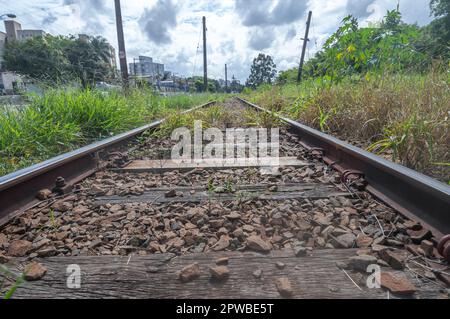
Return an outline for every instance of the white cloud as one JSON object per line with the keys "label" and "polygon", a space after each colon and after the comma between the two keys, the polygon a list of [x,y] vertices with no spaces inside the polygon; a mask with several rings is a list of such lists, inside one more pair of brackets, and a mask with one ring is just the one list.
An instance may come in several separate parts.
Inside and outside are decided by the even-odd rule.
{"label": "white cloud", "polygon": [[139,20],[139,23],[142,29],[150,41],[157,44],[168,44],[172,42],[170,32],[177,24],[177,16],[179,8],[174,4],[172,0],[160,0],[150,9],[146,9]]}
{"label": "white cloud", "polygon": [[[127,50],[129,63],[139,55],[149,55],[159,62],[165,63],[167,69],[184,76],[202,75],[201,17],[207,16],[209,75],[215,78],[224,78],[224,64],[228,63],[230,78],[233,74],[243,82],[248,75],[251,62],[260,50],[273,56],[279,70],[291,67],[295,67],[298,63],[308,10],[313,10],[313,19],[307,57],[312,57],[331,33],[335,31],[343,17],[350,13],[360,16],[361,24],[380,20],[388,10],[394,9],[397,5],[397,0],[201,0],[122,0],[122,9]],[[104,36],[113,46],[117,47],[117,41],[113,1],[85,0],[36,0],[22,1],[0,0],[2,11],[15,13],[25,29],[43,29],[52,34],[60,34],[65,35],[83,33]],[[429,22],[429,0],[400,0],[400,9],[406,22],[423,25]]]}

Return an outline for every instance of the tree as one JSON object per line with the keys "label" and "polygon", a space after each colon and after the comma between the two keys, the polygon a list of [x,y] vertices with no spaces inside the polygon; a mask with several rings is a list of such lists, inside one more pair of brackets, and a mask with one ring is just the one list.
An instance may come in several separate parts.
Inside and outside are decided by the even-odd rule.
{"label": "tree", "polygon": [[47,36],[32,38],[25,41],[10,41],[6,44],[4,56],[5,64],[6,69],[38,79],[56,83],[65,82],[79,79],[84,87],[94,86],[97,81],[107,81],[115,77],[115,70],[110,66],[111,56],[111,51],[109,45],[105,39],[101,37],[62,37]]}
{"label": "tree", "polygon": [[398,8],[395,10],[388,11],[386,15],[384,20],[382,21],[381,28],[385,29],[385,30],[394,32],[398,32],[400,31],[400,27],[402,23],[402,17],[400,12]]}
{"label": "tree", "polygon": [[365,75],[368,71],[383,72],[424,71],[430,64],[429,52],[423,47],[421,40],[423,31],[420,27],[402,22],[401,15],[397,9],[388,12],[378,27],[359,27],[357,19],[350,15],[344,18],[340,27],[326,42],[322,50],[306,64],[307,74],[315,76],[324,76],[328,79],[333,81],[357,74]]}
{"label": "tree", "polygon": [[[186,79],[192,83],[193,83],[193,87],[190,88],[191,91],[194,91],[200,93],[205,91],[204,88],[204,82],[203,77],[196,76],[194,77]],[[208,92],[213,93],[220,92],[221,90],[220,84],[217,80],[208,78]]]}
{"label": "tree", "polygon": [[199,93],[204,91],[204,81],[203,83],[202,79],[199,79],[195,80],[195,88],[196,92],[198,92]]}
{"label": "tree", "polygon": [[442,17],[447,16],[447,18],[450,14],[450,0],[431,0],[430,6],[432,13],[435,17]]}
{"label": "tree", "polygon": [[238,93],[242,92],[243,88],[243,84],[242,86],[239,81],[236,79],[234,75],[233,74],[232,79],[230,86],[230,89],[232,93]]}
{"label": "tree", "polygon": [[443,41],[447,47],[447,51],[450,43],[450,0],[431,0],[430,6],[432,14],[437,18],[432,23],[432,32],[434,36]]}
{"label": "tree", "polygon": [[292,83],[297,81],[298,73],[298,68],[295,68],[287,70],[284,71],[280,71],[276,81],[277,83],[283,85],[288,83]]}
{"label": "tree", "polygon": [[112,52],[110,48],[110,46],[106,39],[100,36],[98,36],[90,39],[92,47],[99,58],[104,62],[109,64],[112,58],[111,53],[112,55]]}
{"label": "tree", "polygon": [[5,65],[6,69],[30,76],[42,80],[48,80],[56,82],[66,79],[69,76],[68,71],[69,61],[64,53],[64,40],[59,37],[54,37],[48,36],[46,37],[38,37],[29,39],[26,41],[8,41],[5,47],[4,55]]}
{"label": "tree", "polygon": [[246,86],[250,87],[255,88],[263,84],[271,84],[274,80],[277,73],[275,64],[271,56],[260,53],[253,61],[251,68],[250,75],[246,82]]}
{"label": "tree", "polygon": [[72,72],[80,80],[82,85],[84,88],[94,86],[96,82],[109,80],[114,77],[114,72],[109,62],[111,59],[111,51],[107,42],[103,37],[82,37],[76,38],[72,37],[65,48],[65,53],[70,63],[70,68]]}

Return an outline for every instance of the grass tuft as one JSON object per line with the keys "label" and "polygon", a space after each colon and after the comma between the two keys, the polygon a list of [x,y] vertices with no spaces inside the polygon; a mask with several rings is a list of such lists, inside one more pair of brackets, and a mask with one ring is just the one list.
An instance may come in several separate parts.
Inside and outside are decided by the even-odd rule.
{"label": "grass tuft", "polygon": [[31,165],[77,148],[97,140],[103,139],[148,123],[157,118],[161,118],[169,110],[181,110],[201,104],[217,98],[213,95],[204,94],[190,95],[181,95],[165,97],[157,96],[153,92],[144,90],[133,90],[125,95],[120,90],[107,93],[93,90],[68,89],[48,90],[43,96],[33,95],[29,96],[27,105],[18,107],[0,106],[0,176]]}

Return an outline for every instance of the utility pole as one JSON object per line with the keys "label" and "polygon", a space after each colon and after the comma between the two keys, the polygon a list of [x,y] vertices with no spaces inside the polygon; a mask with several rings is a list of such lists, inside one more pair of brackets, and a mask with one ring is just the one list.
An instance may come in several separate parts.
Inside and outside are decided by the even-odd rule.
{"label": "utility pole", "polygon": [[206,17],[203,17],[203,50],[204,70],[204,91],[207,92],[208,90],[208,82],[207,63],[207,51],[206,32]]}
{"label": "utility pole", "polygon": [[228,75],[227,64],[225,64],[225,93],[228,93]]}
{"label": "utility pole", "polygon": [[312,11],[309,11],[306,27],[305,37],[303,39],[303,46],[301,58],[299,67],[297,83],[301,83],[302,79],[302,74],[304,62],[307,46],[309,39],[308,40],[309,35],[309,31],[311,23],[312,13]]}
{"label": "utility pole", "polygon": [[118,40],[119,49],[120,69],[121,67],[122,78],[124,82],[124,87],[128,87],[128,69],[126,55],[123,26],[121,8],[120,0],[115,0],[115,4],[116,20]]}

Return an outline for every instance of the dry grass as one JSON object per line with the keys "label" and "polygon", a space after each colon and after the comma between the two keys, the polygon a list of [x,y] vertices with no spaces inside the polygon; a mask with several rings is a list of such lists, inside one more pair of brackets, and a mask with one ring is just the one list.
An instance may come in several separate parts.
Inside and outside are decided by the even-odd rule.
{"label": "dry grass", "polygon": [[287,85],[283,87],[266,88],[246,96],[262,106],[279,110],[279,104],[284,102],[281,112],[310,126],[346,139],[354,139],[364,142],[370,151],[377,153],[388,151],[392,155],[392,159],[404,165],[435,177],[445,182],[450,181],[450,153],[449,149],[450,141],[449,123],[450,111],[450,74],[446,72],[431,72],[425,75],[409,75],[377,76],[371,79],[347,81],[332,85],[317,81],[304,83],[300,88],[294,85]]}

